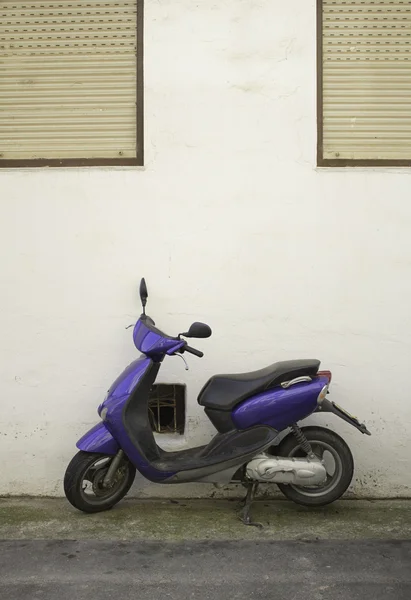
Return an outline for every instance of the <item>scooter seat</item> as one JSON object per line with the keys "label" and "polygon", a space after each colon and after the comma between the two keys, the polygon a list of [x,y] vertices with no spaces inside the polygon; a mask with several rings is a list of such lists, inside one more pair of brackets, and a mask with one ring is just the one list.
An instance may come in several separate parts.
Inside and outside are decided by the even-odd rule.
{"label": "scooter seat", "polygon": [[198,399],[198,403],[204,407],[216,410],[230,411],[238,404],[251,396],[280,384],[290,379],[306,375],[311,376],[315,376],[319,369],[320,361],[316,360],[293,360],[279,362],[260,370],[248,373],[221,375],[216,375],[210,378],[200,392]]}

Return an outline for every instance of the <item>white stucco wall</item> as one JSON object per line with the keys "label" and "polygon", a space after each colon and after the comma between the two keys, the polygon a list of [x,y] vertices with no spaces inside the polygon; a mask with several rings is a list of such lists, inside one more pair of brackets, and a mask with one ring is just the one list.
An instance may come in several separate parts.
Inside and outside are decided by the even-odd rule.
{"label": "white stucco wall", "polygon": [[[355,495],[376,496],[410,496],[411,406],[409,375],[411,360],[411,182],[409,170],[316,169],[316,64],[315,1],[232,0],[195,2],[145,1],[146,165],[144,169],[71,169],[14,170],[0,172],[0,231],[2,286],[0,301],[1,345],[0,494],[61,494],[64,470],[75,451],[75,440],[97,421],[96,409],[112,379],[136,356],[128,326],[139,312],[137,281],[144,274],[149,286],[149,313],[166,330],[175,334],[197,319],[211,323],[214,336],[197,344],[206,352],[204,360],[189,358],[191,370],[186,373],[179,358],[166,360],[159,381],[188,383],[187,436],[177,441],[191,445],[208,441],[212,431],[195,399],[205,379],[215,372],[250,370],[284,358],[317,357],[333,372],[332,398],[365,419],[374,435],[368,438],[331,416],[328,422],[350,443],[356,460]],[[210,493],[211,488],[162,488],[162,494]],[[161,487],[137,482],[135,493],[158,494]]]}

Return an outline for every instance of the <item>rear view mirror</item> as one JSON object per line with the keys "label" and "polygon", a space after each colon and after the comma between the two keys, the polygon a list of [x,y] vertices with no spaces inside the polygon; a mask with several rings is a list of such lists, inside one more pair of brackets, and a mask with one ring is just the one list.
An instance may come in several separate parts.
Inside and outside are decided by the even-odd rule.
{"label": "rear view mirror", "polygon": [[146,279],[142,278],[140,284],[139,292],[142,305],[143,309],[143,313],[144,313],[144,309],[146,305],[148,296],[148,292],[145,280]]}
{"label": "rear view mirror", "polygon": [[199,322],[194,322],[190,327],[187,332],[180,334],[185,337],[196,338],[207,338],[211,336],[212,332],[211,328],[206,324]]}

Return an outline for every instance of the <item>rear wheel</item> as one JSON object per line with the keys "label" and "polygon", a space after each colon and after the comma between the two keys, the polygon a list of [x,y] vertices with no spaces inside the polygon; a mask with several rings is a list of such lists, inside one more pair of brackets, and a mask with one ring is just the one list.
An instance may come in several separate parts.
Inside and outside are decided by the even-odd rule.
{"label": "rear wheel", "polygon": [[114,476],[109,488],[103,486],[103,481],[113,457],[108,455],[80,451],[73,458],[67,468],[64,480],[64,489],[66,497],[72,505],[83,512],[94,513],[110,509],[127,494],[134,480],[136,470],[127,458],[122,461]]}
{"label": "rear wheel", "polygon": [[[305,487],[293,485],[277,484],[281,491],[288,499],[305,506],[323,506],[338,500],[345,492],[353,479],[354,465],[353,458],[349,447],[341,437],[332,431],[319,427],[307,427],[302,429],[305,436],[310,443],[314,454],[323,461],[327,472],[327,480],[319,486],[311,487]],[[288,435],[276,450],[275,454],[286,457],[307,457],[294,435]]]}

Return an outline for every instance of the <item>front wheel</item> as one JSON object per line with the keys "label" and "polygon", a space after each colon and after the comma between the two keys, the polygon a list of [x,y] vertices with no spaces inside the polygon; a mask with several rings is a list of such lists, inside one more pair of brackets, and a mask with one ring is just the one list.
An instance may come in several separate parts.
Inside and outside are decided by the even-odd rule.
{"label": "front wheel", "polygon": [[72,505],[83,512],[94,513],[110,509],[126,495],[133,483],[136,471],[134,467],[127,458],[123,459],[113,478],[112,485],[108,488],[103,486],[103,481],[113,457],[101,454],[80,451],[73,458],[66,470],[64,481],[64,489],[66,497]]}
{"label": "front wheel", "polygon": [[[332,431],[319,427],[306,427],[301,429],[309,442],[315,455],[324,462],[327,473],[327,480],[319,486],[308,487],[280,484],[278,486],[283,494],[289,499],[301,505],[313,507],[326,505],[338,500],[345,492],[353,479],[354,465],[353,458],[349,447],[341,437]],[[307,457],[306,453],[302,449],[297,439],[292,433],[284,439],[276,453],[281,456],[288,457]]]}

